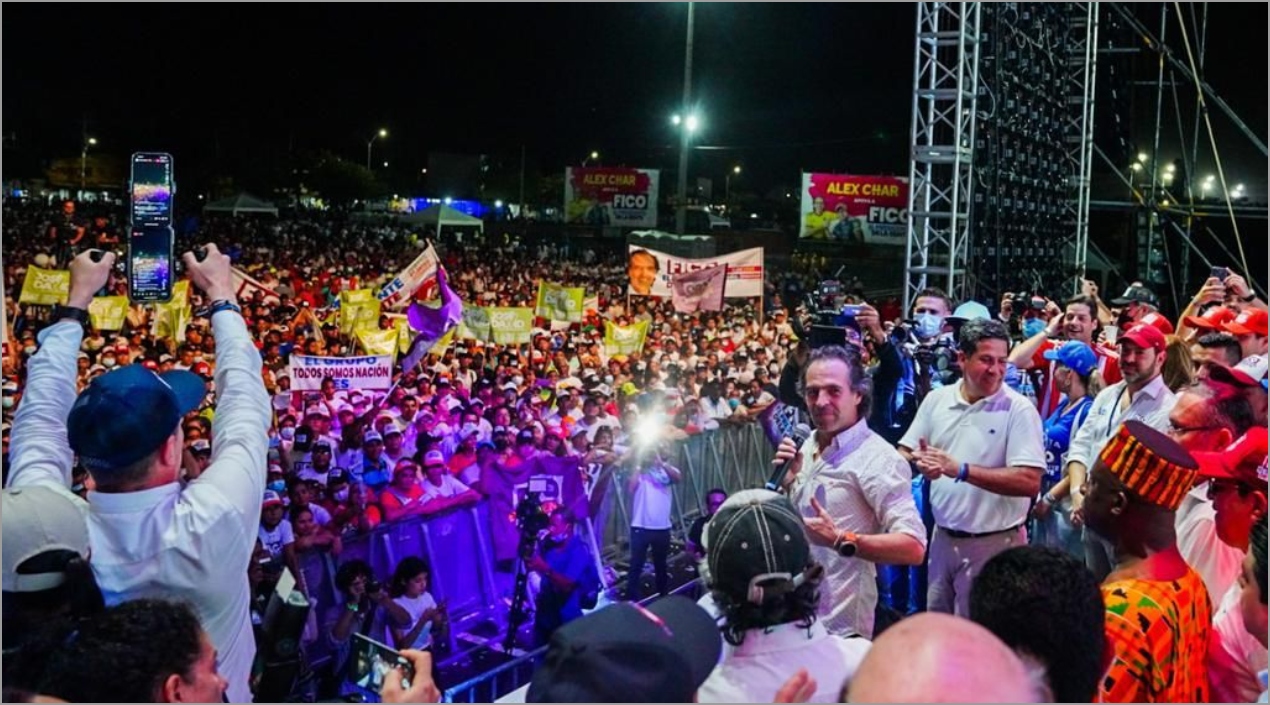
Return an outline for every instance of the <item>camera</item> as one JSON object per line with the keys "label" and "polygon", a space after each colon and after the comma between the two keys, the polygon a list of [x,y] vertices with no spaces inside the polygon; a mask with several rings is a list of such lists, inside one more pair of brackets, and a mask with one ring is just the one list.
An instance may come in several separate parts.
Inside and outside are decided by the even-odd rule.
{"label": "camera", "polygon": [[548,528],[549,517],[542,505],[539,491],[530,491],[518,503],[515,512],[517,526],[520,537],[520,556],[525,560],[535,552],[540,533]]}
{"label": "camera", "polygon": [[378,579],[371,575],[366,582],[366,593],[370,595],[374,595],[382,590],[382,584]]}
{"label": "camera", "polygon": [[794,326],[794,332],[801,339],[805,339],[813,349],[829,345],[862,345],[863,339],[859,326],[855,319],[861,309],[861,305],[844,303],[845,297],[842,284],[837,280],[822,280],[816,289],[806,295],[805,308],[812,313],[810,331],[796,318],[791,321]]}

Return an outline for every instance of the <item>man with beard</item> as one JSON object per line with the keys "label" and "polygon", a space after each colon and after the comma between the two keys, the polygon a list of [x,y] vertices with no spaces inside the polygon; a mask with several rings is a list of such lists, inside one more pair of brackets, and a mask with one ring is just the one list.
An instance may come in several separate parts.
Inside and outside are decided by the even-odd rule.
{"label": "man with beard", "polygon": [[[1081,489],[1089,467],[1122,423],[1129,420],[1138,420],[1160,432],[1168,431],[1169,415],[1176,401],[1176,396],[1165,383],[1161,375],[1166,355],[1166,338],[1157,328],[1146,324],[1137,324],[1125,331],[1117,342],[1122,381],[1103,389],[1096,397],[1085,420],[1070,443],[1067,455],[1067,472],[1072,490],[1071,506],[1073,525],[1081,525],[1084,495]],[[1111,546],[1089,529],[1084,534],[1086,564],[1100,581],[1111,571]]]}

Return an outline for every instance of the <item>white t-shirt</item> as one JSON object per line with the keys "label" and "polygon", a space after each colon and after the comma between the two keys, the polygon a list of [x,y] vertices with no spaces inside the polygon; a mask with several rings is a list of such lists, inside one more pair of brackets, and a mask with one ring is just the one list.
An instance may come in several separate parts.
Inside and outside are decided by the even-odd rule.
{"label": "white t-shirt", "polygon": [[1208,483],[1202,483],[1186,495],[1175,514],[1175,529],[1179,551],[1184,559],[1202,577],[1216,611],[1218,601],[1237,581],[1245,553],[1226,544],[1218,537],[1215,522],[1216,513],[1213,504],[1207,497]]}
{"label": "white t-shirt", "polygon": [[[436,607],[437,603],[429,592],[425,592],[417,598],[411,598],[404,596],[394,598],[394,602],[407,611],[411,618],[409,625],[397,629],[404,635],[413,629],[426,610]],[[413,644],[403,646],[399,648],[423,649],[431,645],[432,624],[428,624],[420,631]],[[386,636],[384,643],[395,646],[390,629]]]}
{"label": "white t-shirt", "polygon": [[424,502],[439,498],[451,498],[467,492],[470,488],[450,474],[447,473],[442,475],[442,481],[439,487],[426,480],[419,485],[424,490],[423,499]]}
{"label": "white t-shirt", "polygon": [[1245,630],[1239,606],[1241,588],[1236,582],[1225,594],[1213,619],[1208,652],[1208,664],[1209,680],[1212,685],[1211,702],[1254,702],[1263,690],[1256,674],[1267,667],[1267,648]]}
{"label": "white t-shirt", "polygon": [[[929,446],[944,450],[958,462],[989,468],[1015,467],[1046,468],[1043,427],[1036,407],[1023,396],[1003,385],[997,393],[969,404],[962,394],[963,382],[932,390],[923,401],[908,431],[899,444],[912,450],[920,448],[920,439],[925,438]],[[931,506],[937,525],[948,529],[979,533],[1005,530],[1019,525],[1026,519],[1032,498],[1003,496],[948,477],[941,477],[931,483]]]}
{"label": "white t-shirt", "polygon": [[806,668],[815,680],[818,688],[806,702],[837,702],[844,683],[851,679],[871,646],[871,641],[860,637],[845,638],[829,635],[822,623],[816,622],[808,628],[788,623],[765,629],[748,630],[741,644],[733,648],[698,689],[697,701],[702,703],[771,702],[777,691],[798,668]]}
{"label": "white t-shirt", "polygon": [[262,523],[259,528],[258,536],[263,546],[270,554],[274,560],[281,560],[284,546],[294,543],[293,529],[289,520],[284,518],[271,530],[266,528]]}
{"label": "white t-shirt", "polygon": [[632,528],[657,529],[671,529],[672,485],[669,474],[664,469],[652,467],[640,472],[632,503],[631,524]]}

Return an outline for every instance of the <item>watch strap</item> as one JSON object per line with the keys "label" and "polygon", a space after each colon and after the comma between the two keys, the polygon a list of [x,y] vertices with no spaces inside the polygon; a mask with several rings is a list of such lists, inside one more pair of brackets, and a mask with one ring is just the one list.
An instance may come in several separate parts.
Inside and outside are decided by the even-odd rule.
{"label": "watch strap", "polygon": [[90,321],[89,310],[81,308],[68,306],[59,304],[55,304],[52,310],[52,320],[57,321],[65,319],[70,319],[78,321],[81,325],[87,325]]}

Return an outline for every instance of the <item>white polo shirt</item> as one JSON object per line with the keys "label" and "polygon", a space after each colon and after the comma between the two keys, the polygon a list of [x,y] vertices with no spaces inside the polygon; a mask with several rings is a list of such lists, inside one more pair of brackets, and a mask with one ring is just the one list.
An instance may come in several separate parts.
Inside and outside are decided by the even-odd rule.
{"label": "white polo shirt", "polygon": [[[929,446],[944,450],[958,462],[990,468],[1013,467],[1045,468],[1044,438],[1042,422],[1035,406],[1023,396],[1003,385],[997,393],[970,404],[962,394],[962,382],[933,390],[926,396],[900,445],[912,450],[920,447],[919,439],[925,438]],[[1029,510],[1032,498],[1003,496],[948,477],[941,477],[931,483],[931,504],[936,524],[944,528],[975,533],[1000,531],[1022,524]]]}

